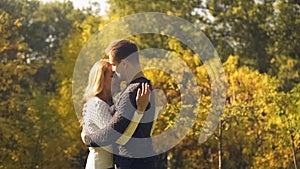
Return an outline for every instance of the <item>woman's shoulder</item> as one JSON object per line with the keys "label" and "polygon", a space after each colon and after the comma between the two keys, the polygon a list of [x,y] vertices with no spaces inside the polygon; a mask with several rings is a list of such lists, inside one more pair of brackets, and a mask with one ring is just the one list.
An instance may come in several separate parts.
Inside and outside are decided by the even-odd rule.
{"label": "woman's shoulder", "polygon": [[89,99],[88,99],[84,106],[85,111],[84,115],[85,119],[99,119],[99,116],[103,116],[101,115],[106,114],[102,112],[109,112],[109,108],[110,108],[105,102],[97,97],[93,97]]}
{"label": "woman's shoulder", "polygon": [[97,97],[93,97],[91,98],[86,102],[87,106],[92,106],[101,107],[106,106],[104,107],[109,106],[108,104],[99,98]]}
{"label": "woman's shoulder", "polygon": [[110,106],[105,102],[97,97],[93,97],[88,100],[87,101],[85,105],[85,113],[84,117],[86,122],[86,125],[95,125],[101,128],[109,121],[111,117],[110,110]]}

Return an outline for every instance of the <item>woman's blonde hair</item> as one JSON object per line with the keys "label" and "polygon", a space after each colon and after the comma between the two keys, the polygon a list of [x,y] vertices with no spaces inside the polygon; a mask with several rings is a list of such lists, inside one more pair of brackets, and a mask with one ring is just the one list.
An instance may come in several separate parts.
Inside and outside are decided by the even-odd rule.
{"label": "woman's blonde hair", "polygon": [[84,101],[86,101],[86,102],[91,98],[96,96],[102,92],[104,88],[104,77],[108,69],[110,64],[109,63],[107,60],[99,60],[94,64],[89,73],[88,84],[85,90],[84,97]]}

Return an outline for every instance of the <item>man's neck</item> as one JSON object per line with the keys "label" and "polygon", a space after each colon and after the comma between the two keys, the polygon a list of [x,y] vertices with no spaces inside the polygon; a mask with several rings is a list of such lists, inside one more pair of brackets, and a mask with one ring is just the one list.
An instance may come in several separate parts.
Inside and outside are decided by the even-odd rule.
{"label": "man's neck", "polygon": [[141,77],[145,77],[142,71],[141,71],[135,75],[129,82],[130,84],[130,82],[135,80],[136,79],[140,78]]}

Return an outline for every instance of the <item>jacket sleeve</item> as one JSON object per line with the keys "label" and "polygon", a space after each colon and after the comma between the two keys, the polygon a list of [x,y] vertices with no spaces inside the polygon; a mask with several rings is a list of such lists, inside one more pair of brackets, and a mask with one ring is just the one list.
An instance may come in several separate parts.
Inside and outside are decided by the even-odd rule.
{"label": "jacket sleeve", "polygon": [[109,122],[108,125],[103,128],[99,128],[95,131],[92,132],[94,133],[89,133],[84,137],[84,141],[87,146],[92,147],[106,146],[114,143],[123,144],[123,145],[127,143],[127,142],[133,134],[139,123],[142,117],[142,115],[138,114],[135,107],[130,99],[129,95],[136,94],[131,92],[129,93],[130,92],[123,94],[116,108],[116,112],[115,113]]}

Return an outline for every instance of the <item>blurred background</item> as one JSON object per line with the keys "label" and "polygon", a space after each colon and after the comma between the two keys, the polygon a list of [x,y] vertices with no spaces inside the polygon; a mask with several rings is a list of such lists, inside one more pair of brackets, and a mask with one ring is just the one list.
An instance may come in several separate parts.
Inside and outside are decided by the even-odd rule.
{"label": "blurred background", "polygon": [[[300,0],[170,0],[141,0],[73,1],[1,0],[0,5],[0,146],[0,169],[65,168],[79,169],[84,168],[88,150],[80,139],[81,128],[74,110],[72,99],[72,79],[74,66],[80,51],[91,35],[112,21],[127,15],[142,12],[160,12],[186,19],[204,32],[217,50],[225,71],[227,84],[226,105],[218,128],[204,144],[199,143],[200,132],[204,126],[203,122],[209,111],[211,100],[211,87],[207,72],[196,53],[175,38],[154,34],[144,34],[128,37],[138,44],[139,49],[158,48],[177,53],[191,69],[199,87],[195,89],[199,91],[199,106],[196,111],[198,118],[187,136],[175,147],[159,157],[158,169],[199,169],[210,168],[229,169],[252,168],[270,168],[287,169],[300,167],[300,4]],[[162,133],[172,126],[178,115],[180,107],[180,86],[167,74],[152,70],[144,73],[152,82],[155,88],[162,89],[166,104],[157,122],[155,134]],[[173,69],[182,69],[176,62],[167,62]],[[148,64],[164,64],[157,58]],[[110,33],[117,33],[116,29]]]}

